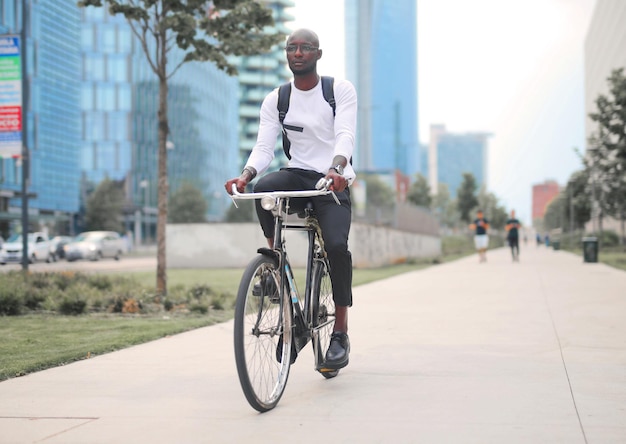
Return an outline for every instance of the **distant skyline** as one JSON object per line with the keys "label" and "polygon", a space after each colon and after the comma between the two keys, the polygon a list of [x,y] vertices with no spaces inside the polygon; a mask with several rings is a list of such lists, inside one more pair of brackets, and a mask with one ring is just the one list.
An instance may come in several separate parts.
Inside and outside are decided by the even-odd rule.
{"label": "distant skyline", "polygon": [[[552,178],[563,186],[572,172],[583,167],[574,149],[585,150],[584,113],[583,44],[596,0],[527,0],[522,3],[497,0],[418,0],[418,99],[419,131],[421,142],[427,144],[430,124],[444,124],[451,132],[488,132],[493,134],[489,147],[489,167],[488,186],[509,210],[514,208],[524,223],[531,224],[532,185]],[[318,33],[324,54],[319,63],[319,73],[345,77],[345,55],[343,1],[331,0],[295,0],[296,6],[291,11],[295,18],[293,28],[307,27]]]}

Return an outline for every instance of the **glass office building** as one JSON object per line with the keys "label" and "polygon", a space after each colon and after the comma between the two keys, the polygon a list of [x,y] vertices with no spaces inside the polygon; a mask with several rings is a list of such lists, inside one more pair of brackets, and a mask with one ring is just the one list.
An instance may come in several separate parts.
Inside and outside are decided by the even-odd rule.
{"label": "glass office building", "polygon": [[[231,203],[223,188],[224,181],[238,174],[237,153],[238,108],[237,93],[238,83],[236,77],[230,77],[210,63],[185,63],[169,81],[168,108],[170,137],[167,142],[168,172],[170,195],[184,182],[190,183],[200,189],[208,203],[208,220],[220,220]],[[144,54],[138,52],[133,55],[133,75],[134,83],[132,133],[133,146],[131,175],[133,200],[149,208],[148,214],[152,221],[149,236],[154,237],[157,197],[158,123],[157,117],[158,101],[158,83],[152,70],[146,63]],[[175,66],[176,54],[170,54],[171,63]]]}
{"label": "glass office building", "polygon": [[398,171],[412,177],[420,170],[417,95],[417,13],[416,0],[345,0],[346,46],[346,76],[355,85],[359,99],[357,149],[354,159],[359,171]]}
{"label": "glass office building", "polygon": [[81,86],[82,136],[80,165],[87,181],[97,184],[106,178],[117,180],[124,180],[131,168],[131,122],[132,100],[131,56],[133,49],[133,39],[130,28],[122,15],[111,16],[105,7],[89,7],[80,9],[82,16],[81,43],[82,59],[82,82]]}
{"label": "glass office building", "polygon": [[[78,159],[80,144],[80,76],[81,56],[79,47],[76,43],[80,38],[80,14],[74,0],[26,0],[27,13],[26,41],[21,50],[26,52],[26,78],[24,82],[26,137],[30,155],[30,175],[28,191],[35,196],[29,200],[31,228],[60,232],[69,232],[72,218],[77,212],[79,205],[79,181],[80,173]],[[21,207],[21,199],[7,197],[21,189],[21,159],[1,159],[0,164],[0,192],[3,196],[0,208],[0,220],[4,221],[1,227],[2,232],[19,230]],[[22,21],[22,1],[4,0],[0,4],[0,34],[20,34]]]}
{"label": "glass office building", "polygon": [[[126,228],[131,231],[142,230],[140,238],[154,239],[156,235],[158,146],[157,117],[159,89],[157,78],[147,61],[145,54],[126,21],[121,15],[111,16],[105,8],[90,8],[83,11],[82,47],[84,64],[82,90],[83,136],[81,166],[87,187],[98,183],[106,177],[116,180],[125,180],[127,203],[125,211]],[[207,218],[213,220],[221,218],[230,202],[223,191],[223,179],[238,174],[237,157],[237,80],[220,71],[212,64],[191,62],[184,64],[168,82],[168,96],[169,138],[167,142],[169,192],[174,193],[183,182],[188,182],[200,189],[209,204]],[[168,66],[171,71],[181,59],[182,53],[175,48],[169,54]]]}

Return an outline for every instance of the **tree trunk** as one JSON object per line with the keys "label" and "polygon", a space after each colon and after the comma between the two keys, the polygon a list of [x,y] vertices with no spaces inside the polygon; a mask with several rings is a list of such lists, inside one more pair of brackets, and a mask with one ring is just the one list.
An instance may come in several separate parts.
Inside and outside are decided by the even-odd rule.
{"label": "tree trunk", "polygon": [[159,99],[158,122],[158,206],[157,229],[157,268],[156,285],[158,294],[163,295],[167,295],[166,241],[166,227],[168,211],[168,194],[169,188],[167,170],[167,142],[169,129],[168,122],[168,87],[166,73],[167,59],[166,61],[165,36],[163,36],[161,50],[161,58],[159,66],[163,70],[159,76]]}

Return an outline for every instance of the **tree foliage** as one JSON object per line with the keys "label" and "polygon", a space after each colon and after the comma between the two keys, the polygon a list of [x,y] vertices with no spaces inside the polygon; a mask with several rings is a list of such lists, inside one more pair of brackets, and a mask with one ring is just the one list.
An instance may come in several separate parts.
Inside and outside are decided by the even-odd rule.
{"label": "tree foliage", "polygon": [[[221,70],[233,75],[237,73],[235,65],[228,60],[227,55],[243,56],[262,53],[284,38],[283,33],[267,34],[264,29],[274,24],[271,11],[257,1],[249,0],[108,0],[82,0],[77,3],[82,7],[90,6],[101,7],[107,4],[111,15],[122,14],[128,21],[134,34],[138,39],[152,69],[161,80],[171,77],[183,63],[194,61],[211,61]],[[167,55],[175,46],[184,53],[168,72]]]}
{"label": "tree foliage", "polygon": [[589,114],[590,119],[596,123],[597,127],[589,139],[589,146],[584,160],[586,169],[591,185],[591,191],[600,212],[599,217],[605,214],[620,219],[622,223],[622,238],[624,238],[624,221],[626,217],[626,76],[623,68],[613,70],[611,74],[607,79],[609,90],[608,95],[600,94],[595,101],[596,111]]}
{"label": "tree foliage", "polygon": [[86,207],[86,226],[87,230],[102,230],[119,232],[123,231],[122,218],[122,212],[125,198],[124,194],[123,183],[114,181],[105,178],[97,187],[87,200]]}
{"label": "tree foliage", "polygon": [[461,184],[457,190],[457,205],[460,215],[461,220],[468,223],[472,220],[472,211],[478,206],[478,200],[476,196],[477,185],[475,177],[470,173],[463,173],[463,179]]}
{"label": "tree foliage", "polygon": [[457,208],[456,201],[452,199],[448,187],[446,183],[439,183],[437,193],[433,199],[432,208],[442,228],[453,228],[457,226],[459,222],[459,214]]}
{"label": "tree foliage", "polygon": [[544,214],[543,221],[543,229],[547,231],[559,228],[561,228],[566,225],[564,218],[566,213],[566,200],[563,193],[559,193],[548,205]]}
{"label": "tree foliage", "polygon": [[587,170],[573,172],[569,179],[565,191],[565,204],[567,208],[565,219],[566,224],[563,228],[567,230],[571,227],[575,230],[584,229],[585,224],[591,219],[591,194],[588,186],[589,178]]}
{"label": "tree foliage", "polygon": [[543,221],[543,228],[549,230],[559,228],[564,232],[575,230],[584,229],[585,223],[590,220],[591,214],[591,197],[589,193],[588,183],[589,179],[586,170],[575,172],[571,175],[565,188],[551,201],[546,209]]}
{"label": "tree foliage", "polygon": [[422,175],[418,173],[415,177],[415,181],[411,185],[407,195],[407,200],[415,205],[430,208],[432,201],[431,191],[427,179]]}
{"label": "tree foliage", "polygon": [[381,207],[392,207],[395,203],[395,197],[393,189],[376,175],[367,175],[364,179],[366,186],[366,201],[368,206]]}
{"label": "tree foliage", "polygon": [[121,14],[126,18],[144,53],[148,63],[158,79],[159,86],[158,127],[158,207],[157,230],[157,292],[167,294],[166,270],[165,229],[168,213],[167,143],[169,132],[168,109],[168,80],[184,63],[194,61],[210,61],[218,68],[231,75],[236,74],[236,68],[228,59],[229,54],[238,56],[258,54],[268,50],[285,37],[282,33],[268,34],[264,31],[274,24],[271,10],[253,0],[82,0],[77,3],[82,7],[92,6],[101,7],[106,4],[111,15]]}
{"label": "tree foliage", "polygon": [[171,195],[169,205],[169,221],[172,223],[201,223],[206,222],[206,214],[208,209],[208,205],[206,200],[202,194],[201,190],[189,183],[183,183],[176,192]]}

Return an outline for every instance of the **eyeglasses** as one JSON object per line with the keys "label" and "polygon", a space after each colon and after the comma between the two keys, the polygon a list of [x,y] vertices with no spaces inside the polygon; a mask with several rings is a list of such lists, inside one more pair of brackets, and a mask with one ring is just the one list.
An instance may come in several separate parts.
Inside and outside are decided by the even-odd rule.
{"label": "eyeglasses", "polygon": [[295,53],[299,47],[301,52],[304,54],[308,54],[314,51],[314,50],[318,50],[319,48],[308,44],[304,44],[298,45],[292,44],[285,47],[285,51],[288,53]]}

